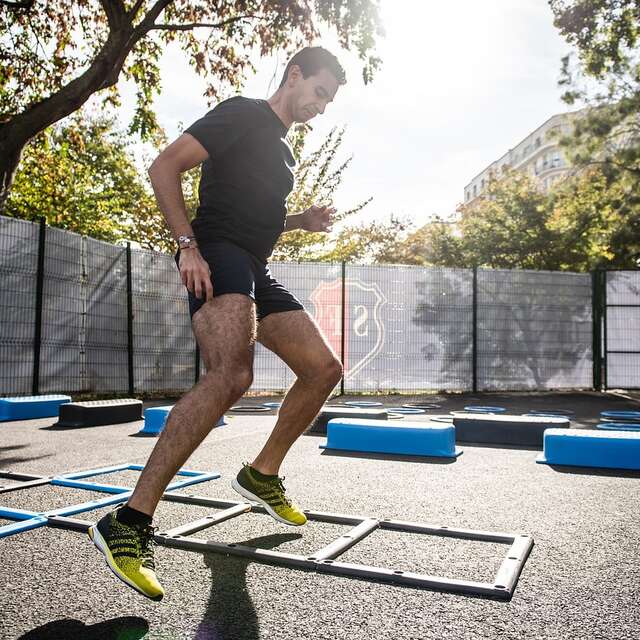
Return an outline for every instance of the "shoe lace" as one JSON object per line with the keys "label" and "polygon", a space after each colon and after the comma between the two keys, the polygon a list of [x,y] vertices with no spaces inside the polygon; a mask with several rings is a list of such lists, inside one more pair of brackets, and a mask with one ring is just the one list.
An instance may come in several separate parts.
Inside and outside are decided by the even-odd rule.
{"label": "shoe lace", "polygon": [[140,531],[140,555],[142,559],[141,565],[152,570],[155,570],[154,556],[154,552],[153,548],[155,545],[154,535],[158,528],[150,525],[144,525]]}
{"label": "shoe lace", "polygon": [[286,506],[291,507],[293,502],[286,496],[286,490],[283,482],[285,479],[284,475],[283,477],[278,477],[277,481],[279,490],[280,490],[281,498],[286,505]]}

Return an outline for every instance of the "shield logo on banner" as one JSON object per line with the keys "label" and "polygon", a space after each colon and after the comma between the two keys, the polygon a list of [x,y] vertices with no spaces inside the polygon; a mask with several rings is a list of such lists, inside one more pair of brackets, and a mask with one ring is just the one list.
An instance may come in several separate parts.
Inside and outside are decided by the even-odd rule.
{"label": "shield logo on banner", "polygon": [[321,282],[309,296],[314,305],[314,317],[338,357],[343,353],[344,378],[347,379],[355,375],[380,352],[384,344],[385,338],[384,324],[381,319],[380,309],[388,301],[377,284],[346,278],[344,290],[345,323],[344,354],[342,335],[342,279],[338,279],[328,282]]}

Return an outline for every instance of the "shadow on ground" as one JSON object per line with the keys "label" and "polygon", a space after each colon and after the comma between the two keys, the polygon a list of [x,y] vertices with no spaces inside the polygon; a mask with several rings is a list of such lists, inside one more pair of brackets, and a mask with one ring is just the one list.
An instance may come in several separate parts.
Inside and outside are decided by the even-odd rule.
{"label": "shadow on ground", "polygon": [[[212,553],[203,554],[204,562],[211,571],[211,592],[206,612],[194,638],[200,640],[258,640],[260,636],[260,628],[257,613],[247,589],[246,578],[246,571],[252,560],[234,556],[230,557]],[[276,534],[254,538],[238,544],[264,549],[272,549],[286,542],[301,538],[301,534]]]}
{"label": "shadow on ground", "polygon": [[149,631],[149,625],[145,619],[138,617],[120,617],[92,625],[86,625],[80,621],[72,619],[66,619],[53,621],[32,630],[21,636],[18,640],[69,640],[73,638],[80,640],[138,640],[144,637]]}
{"label": "shadow on ground", "polygon": [[21,445],[13,445],[0,447],[0,466],[11,465],[16,463],[27,462],[34,460],[37,460],[49,457],[55,454],[47,454],[36,456],[6,456],[4,452],[12,452],[21,449],[28,449],[30,445],[28,444]]}

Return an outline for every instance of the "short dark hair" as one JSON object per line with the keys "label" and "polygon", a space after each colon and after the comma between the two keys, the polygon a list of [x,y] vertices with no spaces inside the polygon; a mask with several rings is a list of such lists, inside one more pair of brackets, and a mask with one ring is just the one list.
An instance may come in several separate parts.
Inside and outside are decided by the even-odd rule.
{"label": "short dark hair", "polygon": [[298,65],[304,78],[317,74],[321,69],[326,68],[336,79],[340,85],[346,84],[346,73],[336,57],[329,51],[319,46],[315,47],[306,47],[296,53],[289,61],[283,75],[279,88],[281,88],[286,82],[290,68],[294,65]]}

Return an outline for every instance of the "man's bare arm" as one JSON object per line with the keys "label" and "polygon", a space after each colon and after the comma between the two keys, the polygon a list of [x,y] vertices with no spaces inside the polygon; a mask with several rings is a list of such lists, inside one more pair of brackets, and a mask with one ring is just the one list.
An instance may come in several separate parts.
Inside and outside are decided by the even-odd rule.
{"label": "man's bare arm", "polygon": [[291,214],[286,217],[285,223],[285,227],[284,232],[291,231],[297,229],[301,229],[303,225],[303,214]]}
{"label": "man's bare arm", "polygon": [[181,182],[181,174],[195,167],[208,158],[208,153],[194,137],[188,134],[183,134],[162,151],[152,164],[148,171],[158,204],[175,239],[182,235],[193,235],[192,229],[187,216]]}
{"label": "man's bare arm", "polygon": [[[149,168],[148,172],[159,207],[175,239],[182,235],[193,236],[193,231],[187,216],[181,181],[181,174],[197,166],[208,158],[208,153],[194,137],[188,134],[182,134],[179,138],[162,151]],[[213,293],[208,265],[201,255],[198,249],[194,247],[180,253],[180,272],[184,285],[200,299],[205,292],[207,301],[213,297]]]}
{"label": "man's bare arm", "polygon": [[336,211],[333,207],[325,205],[312,205],[302,213],[298,214],[291,214],[286,217],[284,232],[300,229],[307,231],[318,232],[326,232],[330,231],[333,223],[331,218]]}

